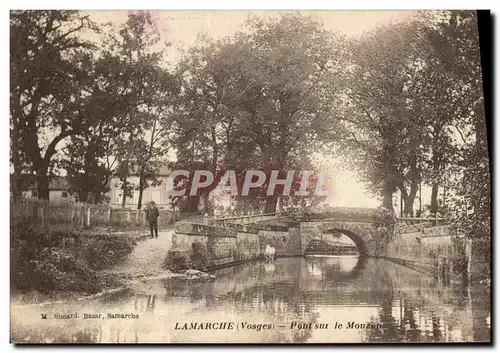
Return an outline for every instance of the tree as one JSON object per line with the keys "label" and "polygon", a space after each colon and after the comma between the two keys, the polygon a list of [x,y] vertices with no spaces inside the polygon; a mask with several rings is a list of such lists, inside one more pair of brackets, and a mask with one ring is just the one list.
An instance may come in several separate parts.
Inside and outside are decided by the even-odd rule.
{"label": "tree", "polygon": [[[293,164],[309,155],[309,151],[317,145],[327,127],[338,125],[336,119],[338,98],[336,87],[341,83],[343,68],[341,64],[344,57],[343,39],[334,33],[328,32],[314,19],[297,14],[286,14],[279,18],[266,21],[255,19],[247,21],[248,32],[236,34],[237,43],[248,47],[249,57],[243,62],[236,89],[241,93],[237,103],[245,117],[241,124],[242,129],[253,143],[258,155],[260,169],[277,170],[283,173],[287,170],[301,166]],[[275,211],[279,193],[275,194],[266,198],[265,213]]]}
{"label": "tree", "polygon": [[186,57],[181,60],[177,68],[177,75],[182,78],[182,88],[177,100],[174,117],[175,123],[175,136],[173,143],[177,151],[177,160],[176,167],[188,170],[199,168],[211,171],[216,177],[216,182],[200,191],[200,195],[191,200],[199,201],[200,197],[204,200],[205,212],[209,212],[208,205],[208,198],[220,178],[228,168],[242,170],[251,163],[252,145],[241,127],[242,114],[236,101],[241,94],[236,88],[236,83],[241,71],[241,63],[247,60],[249,55],[247,47],[237,45],[227,38],[221,41],[215,42],[204,39],[199,42],[197,47],[191,49]]}
{"label": "tree", "polygon": [[160,111],[156,109],[152,112],[148,112],[143,119],[143,125],[147,132],[146,136],[141,140],[142,144],[135,150],[135,154],[139,156],[138,164],[139,170],[139,183],[138,188],[139,192],[137,209],[141,209],[143,192],[148,186],[150,181],[152,185],[159,185],[161,182],[157,177],[159,169],[164,165],[163,159],[171,147],[170,138],[173,121],[170,114],[163,109]]}
{"label": "tree", "polygon": [[418,40],[416,26],[413,22],[379,28],[352,41],[350,45],[351,67],[349,71],[349,84],[345,90],[344,113],[342,119],[346,133],[342,141],[350,153],[362,177],[371,187],[374,192],[382,196],[382,207],[393,210],[392,198],[395,191],[399,188],[405,201],[405,212],[413,213],[413,203],[421,179],[422,151],[422,121],[413,109],[419,103],[415,101],[415,75],[419,70],[415,56],[416,52],[414,44]]}
{"label": "tree", "polygon": [[[335,86],[341,72],[342,39],[321,28],[321,24],[309,17],[294,14],[267,21],[256,19],[247,21],[247,31],[215,43],[207,43],[191,51],[188,56],[179,66],[184,81],[176,144],[178,152],[178,161],[186,166],[202,165],[216,174],[228,168],[239,170],[240,177],[247,169],[257,169],[266,171],[277,170],[284,174],[285,169],[300,168],[295,162],[304,160],[325,128],[335,124]],[[266,201],[265,212],[274,212],[279,195],[277,191],[273,196],[263,197]],[[207,196],[211,189],[207,188],[202,195]],[[254,198],[261,194],[253,192]]]}
{"label": "tree", "polygon": [[85,30],[95,29],[94,24],[85,16],[76,11],[12,11],[10,16],[11,50],[10,58],[11,82],[10,102],[11,108],[11,135],[12,161],[14,169],[13,194],[18,195],[18,180],[23,167],[27,165],[29,169],[36,177],[39,199],[49,199],[49,171],[53,157],[56,153],[58,144],[65,139],[80,132],[84,116],[81,110],[81,96],[79,90],[79,82],[87,76],[78,64],[78,58],[92,47],[91,43],[77,36]]}
{"label": "tree", "polygon": [[139,121],[133,113],[141,101],[142,88],[134,84],[134,78],[141,74],[135,66],[109,50],[104,50],[100,52],[88,54],[81,62],[81,66],[86,70],[88,76],[81,89],[82,95],[85,99],[80,111],[86,116],[79,133],[72,135],[66,149],[66,158],[64,164],[72,190],[76,192],[80,201],[85,202],[98,202],[101,194],[107,191],[117,165],[120,150],[126,138],[136,133]]}
{"label": "tree", "polygon": [[489,239],[491,233],[490,224],[491,216],[490,193],[491,193],[488,145],[483,96],[477,17],[475,11],[443,11],[438,19],[427,18],[428,28],[426,33],[433,46],[434,51],[442,64],[454,81],[454,97],[457,102],[453,113],[455,117],[454,125],[459,137],[457,147],[459,151],[458,157],[454,162],[462,174],[455,186],[456,194],[453,201],[457,208],[463,210],[456,213],[458,223],[466,230],[468,237]]}
{"label": "tree", "polygon": [[[150,14],[145,12],[130,12],[127,22],[103,39],[102,49],[90,55],[81,63],[89,74],[84,89],[87,99],[85,110],[87,118],[85,126],[81,134],[73,136],[68,151],[68,160],[66,164],[72,187],[78,192],[81,201],[98,202],[99,196],[107,189],[112,177],[117,175],[122,182],[123,194],[123,203],[135,187],[127,181],[131,173],[140,171],[141,176],[140,187],[142,191],[146,186],[144,179],[147,164],[153,156],[153,146],[150,151],[146,147],[145,135],[150,128],[152,119],[159,122],[160,115],[156,116],[152,114],[155,110],[164,109],[165,101],[172,89],[172,77],[161,64],[164,52],[152,50],[153,46],[159,43],[159,37],[155,34],[153,20]],[[153,132],[153,142],[155,146],[162,141],[157,133]],[[164,131],[160,127],[156,131]]]}
{"label": "tree", "polygon": [[[127,177],[132,172],[139,174],[139,182],[136,187],[139,191],[137,208],[141,209],[143,192],[148,186],[148,179],[155,183],[157,182],[156,176],[160,165],[159,161],[167,152],[170,146],[168,140],[171,124],[168,110],[172,105],[172,94],[177,91],[176,79],[161,65],[165,59],[163,46],[161,50],[155,49],[161,42],[155,20],[149,12],[138,11],[129,13],[129,17],[127,22],[120,32],[122,41],[118,44],[121,48],[120,54],[135,67],[136,83],[141,98],[133,112],[137,130],[131,135],[132,139],[124,140],[129,146],[123,146],[128,153],[124,155],[120,169],[124,188],[123,199],[124,205],[128,190]],[[165,47],[170,44],[165,43]]]}
{"label": "tree", "polygon": [[113,154],[114,149],[113,144],[115,139],[109,124],[104,124],[102,120],[100,125],[85,134],[72,136],[70,142],[65,150],[65,158],[62,163],[64,170],[66,170],[71,192],[75,193],[79,202],[100,202],[100,196],[109,190],[109,184],[113,176],[116,163],[116,158]]}
{"label": "tree", "polygon": [[[462,224],[485,225],[489,217],[489,183],[488,154],[484,118],[481,74],[475,13],[470,11],[442,11],[422,14],[418,18],[399,24],[382,27],[353,41],[351,52],[350,85],[345,91],[347,98],[344,107],[344,127],[350,134],[344,141],[344,147],[353,151],[350,155],[359,169],[364,180],[370,184],[373,190],[382,194],[384,207],[391,208],[392,193],[399,189],[405,202],[405,212],[412,213],[413,202],[420,183],[425,182],[432,186],[431,199],[431,210],[435,213],[438,209],[437,195],[440,187],[452,190],[472,207],[479,220],[470,222],[462,219]],[[478,233],[485,234],[487,228],[483,227]]]}

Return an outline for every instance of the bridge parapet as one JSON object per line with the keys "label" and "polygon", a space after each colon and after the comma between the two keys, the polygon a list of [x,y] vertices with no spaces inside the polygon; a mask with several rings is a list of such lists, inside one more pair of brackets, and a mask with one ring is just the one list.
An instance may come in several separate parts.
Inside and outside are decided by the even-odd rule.
{"label": "bridge parapet", "polygon": [[454,235],[458,235],[462,234],[462,232],[459,227],[457,227],[453,225],[449,225],[445,226],[431,227],[422,229],[423,236],[425,237]]}
{"label": "bridge parapet", "polygon": [[416,225],[424,223],[428,224],[431,226],[438,226],[445,225],[451,223],[446,218],[432,217],[397,217],[397,224],[404,225]]}
{"label": "bridge parapet", "polygon": [[298,213],[294,216],[302,221],[321,220],[325,220],[329,219],[343,221],[372,222],[377,210],[372,208],[362,208],[340,207],[335,208],[329,208],[325,210],[309,212]]}
{"label": "bridge parapet", "polygon": [[237,233],[237,230],[233,228],[221,227],[210,225],[191,223],[177,222],[175,225],[175,233],[178,234],[194,235],[214,237],[236,237]]}
{"label": "bridge parapet", "polygon": [[231,223],[227,223],[222,227],[234,229],[238,232],[240,232],[258,234],[260,228],[255,225],[257,224],[247,224]]}
{"label": "bridge parapet", "polygon": [[226,226],[232,224],[247,224],[263,222],[275,220],[285,217],[290,213],[286,212],[275,212],[277,213],[259,214],[252,214],[233,216],[229,217],[217,218],[215,221],[216,225],[221,226]]}
{"label": "bridge parapet", "polygon": [[374,222],[374,218],[370,216],[353,216],[345,215],[337,214],[339,215],[331,214],[311,214],[301,217],[297,217],[297,220],[301,222],[308,222],[325,221],[325,222],[329,221],[350,222],[366,223],[370,223],[370,224]]}
{"label": "bridge parapet", "polygon": [[398,234],[402,234],[411,233],[421,232],[425,228],[432,227],[431,223],[420,223],[418,224],[407,225],[405,224],[397,224],[395,228],[395,232]]}

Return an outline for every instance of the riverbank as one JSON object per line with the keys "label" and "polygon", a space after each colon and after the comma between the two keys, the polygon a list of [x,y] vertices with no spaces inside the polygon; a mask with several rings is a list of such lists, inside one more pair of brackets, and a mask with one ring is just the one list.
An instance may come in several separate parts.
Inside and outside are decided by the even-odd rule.
{"label": "riverbank", "polygon": [[147,282],[160,280],[191,281],[204,281],[216,279],[214,275],[201,271],[193,270],[189,270],[178,273],[174,273],[166,270],[162,273],[154,272],[147,273],[143,272],[137,273],[125,273],[117,278],[116,274],[105,273],[101,273],[101,280],[106,284],[101,291],[93,294],[87,294],[76,292],[55,291],[44,293],[34,290],[24,293],[11,293],[11,305],[19,307],[42,307],[50,305],[61,304],[97,299],[125,291],[132,290],[136,291],[139,288],[144,286]]}
{"label": "riverbank", "polygon": [[157,279],[182,278],[188,280],[211,277],[210,275],[195,271],[175,273],[161,267],[172,242],[173,228],[159,230],[159,238],[150,238],[146,231],[124,231],[110,232],[106,229],[79,230],[71,229],[48,230],[31,227],[25,223],[14,225],[11,230],[12,239],[11,244],[11,302],[23,305],[42,305],[53,302],[76,301],[106,294],[110,292],[124,290],[140,282]]}
{"label": "riverbank", "polygon": [[46,296],[51,297],[65,297],[75,295],[90,295],[95,294],[105,289],[114,288],[121,284],[117,279],[109,276],[101,276],[101,271],[114,266],[126,260],[128,256],[139,243],[147,237],[144,231],[112,232],[102,229],[80,229],[59,227],[55,228],[43,228],[37,227],[28,222],[13,222],[10,229],[11,239],[10,246],[11,266],[10,270],[11,282],[11,294],[12,298],[25,297],[33,301]]}

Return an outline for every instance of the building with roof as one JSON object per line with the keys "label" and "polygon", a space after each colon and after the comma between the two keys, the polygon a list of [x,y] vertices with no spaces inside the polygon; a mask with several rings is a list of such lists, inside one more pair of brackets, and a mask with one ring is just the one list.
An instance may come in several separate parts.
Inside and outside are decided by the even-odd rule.
{"label": "building with roof", "polygon": [[[154,201],[157,206],[161,209],[172,209],[171,201],[168,197],[167,188],[167,182],[170,171],[167,167],[161,167],[158,173],[158,177],[159,185],[150,185],[143,191],[142,200],[142,207],[151,201]],[[122,207],[123,196],[122,183],[119,178],[113,178],[109,183],[110,190],[105,195],[109,200],[110,207],[118,208]],[[131,184],[134,189],[132,192],[132,196],[126,198],[125,207],[128,208],[137,208],[139,197],[139,191],[137,187],[139,184],[139,174],[134,174],[127,178],[127,182]]]}
{"label": "building with roof", "polygon": [[[60,176],[54,176],[50,178],[49,185],[49,201],[76,201],[76,198],[70,194],[69,189],[69,184],[66,177]],[[23,197],[29,199],[38,199],[38,191],[36,181],[34,178],[30,178],[27,189],[22,192]]]}

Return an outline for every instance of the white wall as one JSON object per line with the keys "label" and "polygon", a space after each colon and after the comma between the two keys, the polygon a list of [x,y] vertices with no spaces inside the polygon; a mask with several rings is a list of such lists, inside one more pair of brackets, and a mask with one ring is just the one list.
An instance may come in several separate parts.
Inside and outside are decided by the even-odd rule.
{"label": "white wall", "polygon": [[[49,200],[51,201],[74,200],[72,201],[76,200],[67,192],[62,190],[49,190]],[[34,196],[33,195],[32,190],[28,190],[30,191],[23,191],[23,197],[30,199],[38,199],[38,197]],[[63,192],[65,192],[67,196],[63,197],[63,196]]]}
{"label": "white wall", "polygon": [[[149,187],[144,190],[142,198],[142,204],[144,205],[151,201],[153,201],[164,209],[170,209],[170,200],[164,198],[167,181],[167,177],[163,177],[163,183],[159,186]],[[111,190],[105,195],[110,197],[110,203],[115,207],[121,207],[122,201],[122,197],[121,182],[117,179],[113,179],[110,183]],[[139,190],[132,191],[133,197],[127,197],[126,202],[127,209],[131,207],[135,208],[138,202],[139,194]],[[139,182],[139,178],[135,176],[128,179],[128,180],[132,185],[137,186]]]}

